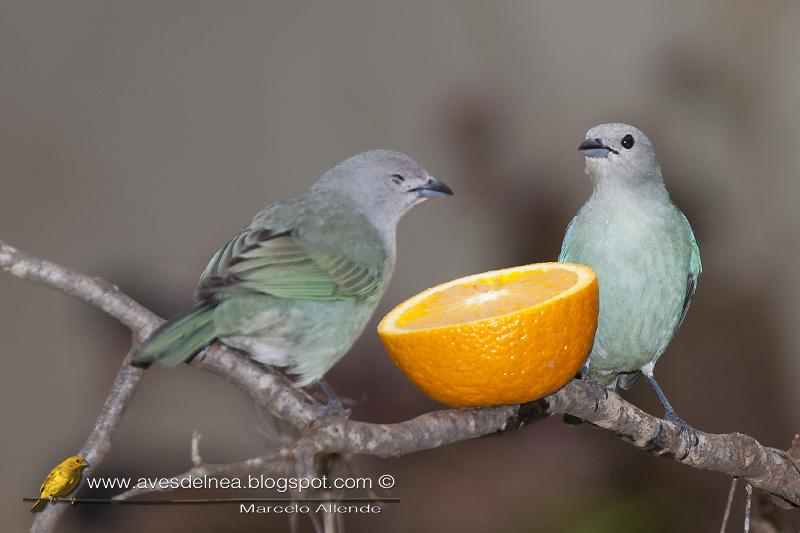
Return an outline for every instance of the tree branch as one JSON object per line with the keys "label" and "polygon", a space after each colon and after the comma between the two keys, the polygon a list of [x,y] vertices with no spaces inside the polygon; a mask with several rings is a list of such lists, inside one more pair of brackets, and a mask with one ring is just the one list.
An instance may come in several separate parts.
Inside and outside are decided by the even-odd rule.
{"label": "tree branch", "polygon": [[0,240],[0,268],[17,277],[31,281],[37,284],[58,290],[98,308],[128,328],[135,335],[145,339],[156,325],[154,321],[159,319],[151,312],[120,291],[116,286],[100,278],[93,278],[17,249]]}
{"label": "tree branch", "polygon": [[[0,240],[0,268],[16,276],[60,291],[95,306],[130,329],[132,334],[132,349],[124,358],[94,427],[78,453],[91,465],[84,470],[88,476],[103,460],[110,450],[112,436],[144,372],[138,368],[131,366],[133,349],[159,325],[160,319],[148,310],[124,294],[115,286],[99,278],[92,278],[51,262],[21,251]],[[61,515],[67,508],[63,505],[50,505],[36,515],[31,531],[44,533],[53,531]]]}
{"label": "tree branch", "polygon": [[[589,386],[575,379],[550,397],[521,405],[488,407],[464,410],[439,410],[396,424],[372,424],[335,417],[315,421],[321,411],[321,405],[306,393],[296,388],[285,376],[219,344],[214,344],[191,361],[191,365],[209,371],[233,384],[274,415],[289,422],[302,432],[302,454],[342,453],[397,456],[498,432],[513,430],[555,414],[571,414],[598,428],[607,430],[636,448],[670,458],[689,466],[743,478],[749,483],[795,506],[800,506],[800,468],[795,460],[785,452],[763,446],[750,436],[737,433],[719,435],[699,432],[699,444],[684,458],[684,442],[678,426],[645,413],[613,392],[596,402]],[[87,276],[18,250],[0,241],[0,268],[18,277],[59,290],[99,308],[132,330],[134,347],[162,322],[160,318],[105,281]],[[124,359],[96,425],[81,451],[94,469],[108,453],[111,436],[143,372],[130,366],[131,352]],[[50,506],[35,519],[32,532],[51,532],[65,506]],[[232,465],[215,465],[215,468],[228,468]]]}
{"label": "tree branch", "polygon": [[[294,450],[290,448],[282,448],[272,452],[245,460],[232,463],[217,464],[205,463],[199,450],[200,433],[194,431],[191,443],[191,457],[192,467],[185,472],[171,478],[178,481],[189,478],[224,476],[232,477],[254,472],[272,472],[285,470],[289,462],[294,456]],[[114,500],[126,500],[140,495],[168,490],[155,487],[135,487],[113,497]]]}

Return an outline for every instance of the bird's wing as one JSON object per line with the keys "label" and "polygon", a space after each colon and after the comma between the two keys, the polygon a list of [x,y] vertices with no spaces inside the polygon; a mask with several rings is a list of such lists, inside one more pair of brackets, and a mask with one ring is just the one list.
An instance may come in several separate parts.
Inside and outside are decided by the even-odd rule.
{"label": "bird's wing", "polygon": [[695,238],[687,219],[678,209],[678,213],[685,225],[685,229],[688,233],[689,259],[688,272],[686,278],[686,286],[680,314],[673,329],[665,334],[658,346],[656,353],[656,359],[666,350],[667,346],[679,329],[687,314],[698,284],[698,280],[702,270],[702,266],[699,249]]}
{"label": "bird's wing", "polygon": [[339,253],[318,249],[304,242],[294,230],[276,231],[262,228],[246,230],[236,236],[216,253],[202,275],[198,289],[198,298],[206,299],[220,293],[257,292],[281,298],[304,299],[331,299],[366,295],[380,283],[380,272],[359,264]]}
{"label": "bird's wing", "polygon": [[572,233],[578,217],[576,215],[570,222],[566,230],[565,236],[563,241],[562,246],[558,259],[559,262],[563,262],[567,261],[567,255],[569,251],[569,246],[572,241]]}
{"label": "bird's wing", "polygon": [[675,332],[680,327],[687,313],[696,290],[700,274],[702,273],[702,264],[699,249],[696,240],[686,217],[682,214],[684,222],[686,223],[690,238],[690,254],[689,271],[687,277],[687,285],[680,317],[675,328]]}
{"label": "bird's wing", "polygon": [[52,489],[55,481],[59,474],[57,469],[53,469],[47,476],[43,482],[40,488],[40,496],[44,498],[46,489]]}

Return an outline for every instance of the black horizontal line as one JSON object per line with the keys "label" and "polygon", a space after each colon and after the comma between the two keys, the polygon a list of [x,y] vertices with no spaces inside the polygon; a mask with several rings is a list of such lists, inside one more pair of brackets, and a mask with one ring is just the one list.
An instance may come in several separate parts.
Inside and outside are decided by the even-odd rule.
{"label": "black horizontal line", "polygon": [[300,499],[278,498],[229,498],[207,499],[124,499],[120,500],[95,498],[67,498],[62,497],[52,500],[48,498],[40,498],[22,497],[23,502],[35,502],[39,501],[75,504],[100,504],[123,505],[175,505],[220,504],[251,503],[284,503],[300,505],[307,503],[398,503],[400,498],[314,498]]}

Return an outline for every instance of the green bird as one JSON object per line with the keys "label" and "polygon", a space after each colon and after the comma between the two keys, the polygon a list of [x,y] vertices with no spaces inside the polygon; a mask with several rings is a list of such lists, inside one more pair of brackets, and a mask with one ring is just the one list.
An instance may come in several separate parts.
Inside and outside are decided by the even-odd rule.
{"label": "green bird", "polygon": [[[404,213],[429,198],[453,193],[447,185],[432,176],[410,157],[394,151],[376,150],[353,156],[327,172],[304,195],[274,204],[261,211],[214,256],[202,274],[196,295],[198,303],[190,312],[164,324],[135,352],[134,363],[147,365],[155,360],[170,367],[188,360],[208,344],[216,340],[245,352],[258,362],[287,369],[300,387],[317,382],[350,348],[366,326],[388,284],[396,261],[396,227]],[[319,384],[331,396],[324,381]]]}
{"label": "green bird", "polygon": [[586,172],[593,181],[593,193],[568,226],[558,260],[588,265],[597,272],[600,291],[600,305],[597,332],[583,376],[607,387],[628,389],[640,373],[649,382],[665,409],[665,419],[679,424],[686,438],[686,454],[697,441],[697,432],[678,417],[654,377],[654,367],[685,318],[702,270],[699,250],[692,230],[685,216],[671,200],[665,186],[652,144],[641,130],[625,124],[603,124],[590,129],[579,149],[586,156]]}

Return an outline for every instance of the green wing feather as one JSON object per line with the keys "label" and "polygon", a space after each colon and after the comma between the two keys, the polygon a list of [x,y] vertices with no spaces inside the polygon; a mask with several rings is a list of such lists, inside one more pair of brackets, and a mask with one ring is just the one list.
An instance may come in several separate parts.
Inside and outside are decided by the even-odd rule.
{"label": "green wing feather", "polygon": [[214,340],[217,335],[213,319],[214,307],[208,304],[201,304],[189,312],[165,323],[154,332],[136,351],[133,359],[135,364],[146,365],[157,360],[167,366],[174,366],[189,359],[204,346]]}
{"label": "green wing feather", "polygon": [[332,299],[369,295],[381,281],[379,273],[337,253],[317,249],[303,242],[292,230],[280,232],[263,229],[242,231],[214,256],[201,277],[198,293],[199,298],[205,299],[221,294],[245,291],[261,293],[287,299]]}
{"label": "green wing feather", "polygon": [[203,272],[198,289],[198,298],[203,302],[190,313],[164,324],[135,352],[134,361],[138,364],[148,364],[157,360],[168,366],[176,365],[191,358],[198,351],[217,337],[214,309],[220,297],[256,293],[287,299],[329,300],[370,295],[381,281],[380,274],[373,269],[367,268],[339,254],[322,250],[304,243],[292,230],[280,232],[264,229],[248,229],[236,236],[217,252]]}
{"label": "green wing feather", "polygon": [[567,227],[561,250],[558,259],[559,262],[569,262],[567,257],[569,252],[569,248],[572,243],[573,239],[572,233],[578,217],[576,215],[570,222]]}
{"label": "green wing feather", "polygon": [[682,309],[681,314],[676,326],[675,331],[679,328],[685,318],[692,300],[696,291],[699,277],[702,272],[702,265],[699,248],[696,241],[694,234],[684,214],[680,213],[687,228],[690,239],[691,250],[690,254],[689,272],[687,278],[687,288]]}

